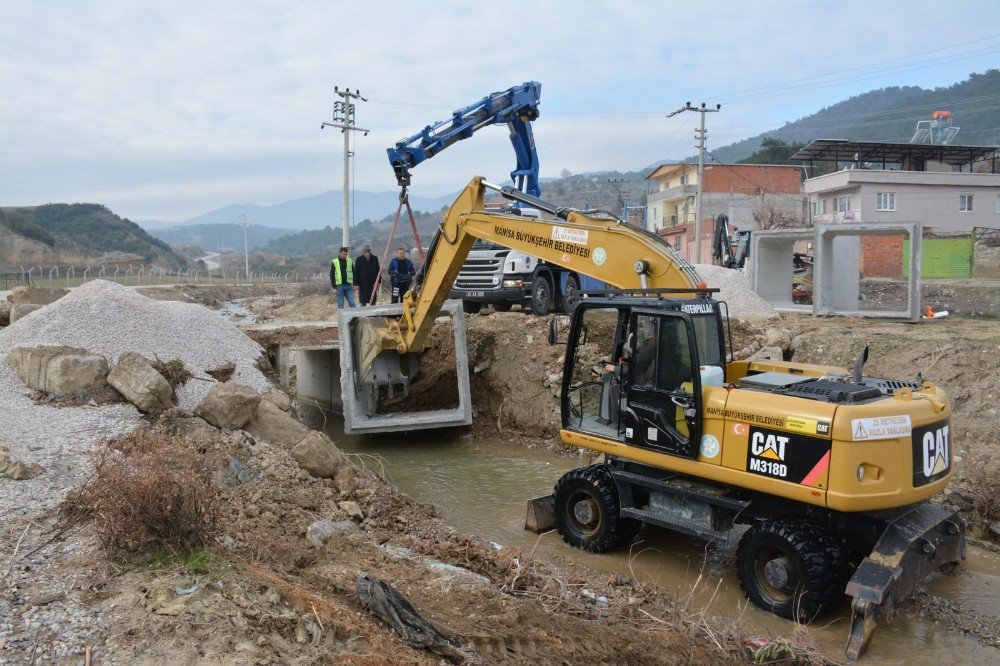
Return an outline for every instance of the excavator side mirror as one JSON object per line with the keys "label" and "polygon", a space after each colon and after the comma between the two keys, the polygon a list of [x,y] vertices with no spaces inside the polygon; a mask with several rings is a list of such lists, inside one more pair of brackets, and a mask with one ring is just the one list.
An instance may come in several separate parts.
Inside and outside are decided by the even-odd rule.
{"label": "excavator side mirror", "polygon": [[[551,317],[549,321],[548,340],[549,345],[565,344],[568,340],[568,332],[570,328],[571,317],[566,314],[556,314]],[[578,344],[583,344],[586,342],[587,332],[585,324],[580,331],[581,339]]]}

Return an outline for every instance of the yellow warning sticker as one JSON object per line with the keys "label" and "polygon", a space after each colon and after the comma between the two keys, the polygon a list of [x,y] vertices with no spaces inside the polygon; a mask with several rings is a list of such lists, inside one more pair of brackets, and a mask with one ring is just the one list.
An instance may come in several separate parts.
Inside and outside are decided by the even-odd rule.
{"label": "yellow warning sticker", "polygon": [[785,426],[787,430],[797,432],[809,434],[813,434],[817,433],[817,427],[818,423],[816,420],[792,416],[788,416],[786,419]]}

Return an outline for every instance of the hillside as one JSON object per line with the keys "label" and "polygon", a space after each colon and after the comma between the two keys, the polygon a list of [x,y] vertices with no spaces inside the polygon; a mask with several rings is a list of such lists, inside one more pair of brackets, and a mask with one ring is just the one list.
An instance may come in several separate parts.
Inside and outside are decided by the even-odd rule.
{"label": "hillside", "polygon": [[0,263],[12,264],[41,263],[93,264],[130,261],[173,268],[186,266],[186,259],[172,250],[165,242],[152,237],[136,224],[115,214],[100,204],[48,204],[43,206],[15,208],[0,208],[0,250]]}
{"label": "hillside", "polygon": [[[230,249],[242,252],[244,245],[244,233],[242,224],[232,223],[219,223],[215,224],[187,224],[151,229],[147,232],[152,236],[171,244],[184,244],[197,245],[209,251],[214,251]],[[288,234],[289,230],[248,223],[247,232],[247,242],[251,249],[262,247],[272,240]]]}
{"label": "hillside", "polygon": [[[238,223],[242,214],[249,223],[286,230],[317,229],[342,222],[342,191],[329,191],[315,196],[287,201],[269,206],[247,205],[242,204],[226,206],[188,220],[183,225]],[[352,216],[356,219],[379,219],[394,212],[398,204],[398,191],[380,192],[354,191],[352,199]],[[414,209],[435,210],[453,201],[455,194],[433,198],[411,195],[410,202]]]}
{"label": "hillside", "polygon": [[772,130],[727,146],[712,149],[712,153],[724,164],[732,164],[748,157],[762,146],[763,139],[770,138],[790,143],[806,143],[815,139],[836,139],[909,142],[918,121],[929,120],[934,110],[950,110],[955,126],[961,127],[954,143],[964,145],[1000,145],[1000,70],[992,69],[982,74],[971,74],[968,80],[949,86],[930,90],[913,86],[884,88],[855,96]]}

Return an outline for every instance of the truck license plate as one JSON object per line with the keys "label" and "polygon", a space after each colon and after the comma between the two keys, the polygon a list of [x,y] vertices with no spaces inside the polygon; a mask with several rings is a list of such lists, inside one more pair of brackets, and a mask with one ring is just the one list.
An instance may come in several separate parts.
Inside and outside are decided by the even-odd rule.
{"label": "truck license plate", "polygon": [[484,297],[485,295],[484,291],[467,291],[466,294],[467,297]]}

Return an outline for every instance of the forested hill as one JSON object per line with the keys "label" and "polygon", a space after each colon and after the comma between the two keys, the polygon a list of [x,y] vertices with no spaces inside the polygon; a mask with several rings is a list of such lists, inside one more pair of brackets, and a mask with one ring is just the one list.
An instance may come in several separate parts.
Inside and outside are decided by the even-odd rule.
{"label": "forested hill", "polygon": [[0,244],[0,263],[49,262],[77,263],[81,264],[105,261],[132,261],[172,268],[186,266],[186,259],[172,250],[168,244],[152,237],[136,224],[115,214],[101,204],[48,204],[43,206],[0,209],[0,230],[6,241]]}
{"label": "forested hill", "polygon": [[724,164],[731,164],[746,158],[761,148],[763,139],[770,138],[790,143],[806,143],[815,139],[837,139],[909,142],[919,120],[930,120],[934,110],[947,110],[951,112],[954,126],[961,127],[954,143],[961,145],[1000,145],[1000,70],[992,69],[982,74],[971,74],[969,79],[953,85],[929,90],[918,87],[890,87],[872,91],[850,98],[795,121],[787,123],[782,127],[724,147],[712,149],[712,153]]}

